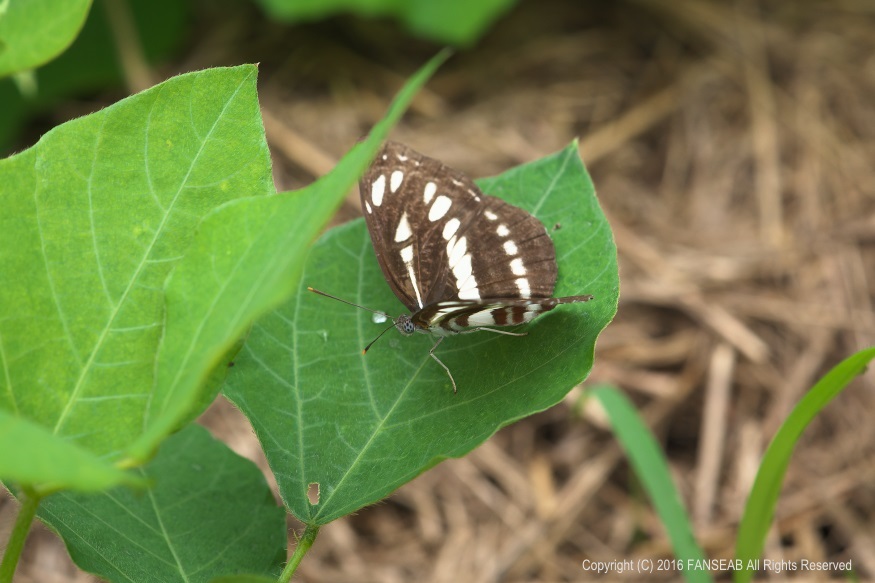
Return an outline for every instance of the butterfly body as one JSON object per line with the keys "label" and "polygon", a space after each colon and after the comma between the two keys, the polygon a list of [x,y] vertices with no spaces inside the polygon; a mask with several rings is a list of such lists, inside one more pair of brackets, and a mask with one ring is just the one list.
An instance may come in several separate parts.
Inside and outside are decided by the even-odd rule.
{"label": "butterfly body", "polygon": [[590,295],[552,298],[558,271],[554,246],[543,224],[528,212],[498,198],[484,194],[470,178],[434,159],[422,155],[402,144],[387,141],[360,182],[360,195],[365,218],[379,264],[389,286],[411,313],[393,319],[394,325],[402,334],[429,333],[438,338],[429,353],[448,373],[455,389],[456,385],[449,370],[433,353],[444,337],[481,331],[517,336],[525,334],[496,329],[526,323],[561,304],[589,301]]}

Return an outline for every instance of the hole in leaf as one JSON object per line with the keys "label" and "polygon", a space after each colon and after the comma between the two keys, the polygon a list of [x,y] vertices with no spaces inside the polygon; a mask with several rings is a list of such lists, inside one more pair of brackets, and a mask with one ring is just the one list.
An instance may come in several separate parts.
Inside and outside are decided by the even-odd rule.
{"label": "hole in leaf", "polygon": [[320,494],[319,489],[319,482],[313,482],[308,485],[307,497],[311,505],[317,505],[319,502],[319,498]]}

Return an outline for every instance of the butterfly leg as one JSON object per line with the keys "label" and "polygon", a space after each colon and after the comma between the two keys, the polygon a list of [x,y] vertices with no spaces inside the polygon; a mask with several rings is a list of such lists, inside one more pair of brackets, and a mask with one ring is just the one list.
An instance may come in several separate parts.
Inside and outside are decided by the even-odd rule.
{"label": "butterfly leg", "polygon": [[429,352],[429,354],[447,373],[451,381],[455,395],[457,392],[457,387],[453,377],[449,369],[434,353],[435,350],[442,341],[444,337],[439,337]]}
{"label": "butterfly leg", "polygon": [[507,331],[499,330],[487,327],[477,327],[471,329],[458,332],[460,334],[464,334],[476,332],[481,331],[488,331],[500,334],[511,336],[523,336],[527,335],[527,332],[520,333],[516,333]]}

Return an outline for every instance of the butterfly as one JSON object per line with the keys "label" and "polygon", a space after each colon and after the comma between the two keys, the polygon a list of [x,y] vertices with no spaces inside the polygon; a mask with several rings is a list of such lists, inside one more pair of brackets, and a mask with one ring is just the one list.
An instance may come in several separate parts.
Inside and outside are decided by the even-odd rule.
{"label": "butterfly", "polygon": [[455,393],[457,386],[450,370],[434,352],[446,336],[484,331],[513,336],[526,334],[493,328],[524,324],[559,305],[590,301],[591,295],[552,298],[558,271],[554,246],[543,224],[528,212],[499,198],[484,194],[469,177],[400,143],[386,142],[360,181],[360,195],[365,218],[378,262],[389,287],[410,312],[394,318],[383,312],[364,307],[311,288],[312,292],[373,312],[394,322],[365,348],[364,353],[388,330],[395,326],[404,336],[427,332],[437,338],[428,354],[447,372]]}

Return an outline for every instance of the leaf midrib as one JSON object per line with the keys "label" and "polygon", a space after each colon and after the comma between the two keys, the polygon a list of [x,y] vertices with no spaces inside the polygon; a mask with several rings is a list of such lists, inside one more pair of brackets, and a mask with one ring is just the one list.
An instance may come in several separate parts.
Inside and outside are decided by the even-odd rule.
{"label": "leaf midrib", "polygon": [[[379,422],[374,428],[368,440],[361,448],[358,454],[324,500],[319,502],[319,510],[311,519],[318,524],[319,517],[323,515],[325,509],[346,480],[361,461],[384,426],[395,410],[403,400],[410,388],[423,370],[428,358],[424,358],[418,369],[411,375],[403,389],[399,393],[389,409],[383,417],[378,416]],[[369,237],[365,237],[362,248],[366,251],[370,241]],[[359,341],[363,341],[362,331],[359,326]],[[361,284],[357,298],[361,303]],[[363,270],[359,269],[360,277]],[[364,251],[359,257],[364,257]],[[299,393],[299,403],[301,398]]]}

